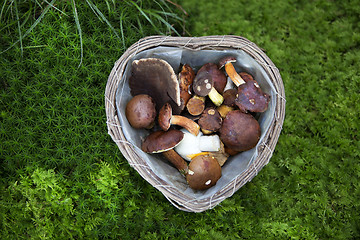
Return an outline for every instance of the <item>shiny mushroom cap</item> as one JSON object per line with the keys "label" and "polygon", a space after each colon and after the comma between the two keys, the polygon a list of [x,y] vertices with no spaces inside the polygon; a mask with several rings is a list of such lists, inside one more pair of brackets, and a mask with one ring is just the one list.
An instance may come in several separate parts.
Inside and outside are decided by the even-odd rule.
{"label": "shiny mushroom cap", "polygon": [[140,128],[149,128],[153,126],[156,116],[156,111],[155,107],[156,105],[152,97],[148,95],[144,94],[134,96],[126,105],[125,114],[127,119],[132,127],[139,129]]}
{"label": "shiny mushroom cap", "polygon": [[239,110],[235,110],[228,113],[223,121],[222,126],[219,131],[220,134],[220,138],[225,145],[227,147],[233,150],[238,151],[244,151],[249,150],[256,146],[260,138],[261,133],[261,129],[259,124],[257,120],[250,114],[243,113]]}
{"label": "shiny mushroom cap", "polygon": [[173,148],[179,144],[183,138],[184,137],[184,133],[183,132],[179,130],[171,129],[172,130],[164,131],[156,131],[148,135],[143,142],[141,148],[144,152],[149,153],[159,153],[167,151]]}
{"label": "shiny mushroom cap", "polygon": [[193,82],[193,90],[196,95],[204,97],[208,95],[212,89],[213,87],[213,81],[210,74],[206,71],[202,71],[197,73]]}
{"label": "shiny mushroom cap", "polygon": [[131,92],[133,96],[140,94],[146,94],[151,96],[154,100],[156,104],[157,110],[167,102],[170,102],[174,110],[174,112],[178,113],[181,111],[179,107],[181,105],[180,98],[180,94],[179,83],[176,75],[173,69],[169,63],[164,60],[156,58],[143,58],[138,60],[134,60],[131,65],[131,75],[129,78],[129,85]]}
{"label": "shiny mushroom cap", "polygon": [[222,124],[222,118],[220,114],[216,109],[212,107],[209,107],[205,109],[201,115],[198,121],[198,123],[201,129],[204,134],[210,134],[219,130]]}
{"label": "shiny mushroom cap", "polygon": [[201,67],[198,71],[198,74],[203,71],[208,72],[209,75],[210,73],[213,82],[213,86],[219,93],[223,93],[225,87],[227,83],[227,78],[224,72],[220,70],[219,69],[216,63],[207,63]]}
{"label": "shiny mushroom cap", "polygon": [[270,96],[263,92],[259,85],[253,78],[250,74],[246,73],[240,73],[240,76],[244,79],[246,83],[241,85],[238,87],[237,96],[235,100],[235,104],[244,112],[248,111],[255,112],[263,112],[267,110],[269,101],[270,101]]}
{"label": "shiny mushroom cap", "polygon": [[225,66],[226,64],[232,62],[230,63],[236,62],[236,58],[232,56],[226,56],[222,58],[221,58],[219,62],[219,68],[221,68]]}
{"label": "shiny mushroom cap", "polygon": [[215,185],[221,176],[221,168],[218,162],[215,157],[208,155],[199,155],[191,160],[188,169],[188,173],[186,176],[187,181],[190,187],[195,190],[204,190],[209,188]]}

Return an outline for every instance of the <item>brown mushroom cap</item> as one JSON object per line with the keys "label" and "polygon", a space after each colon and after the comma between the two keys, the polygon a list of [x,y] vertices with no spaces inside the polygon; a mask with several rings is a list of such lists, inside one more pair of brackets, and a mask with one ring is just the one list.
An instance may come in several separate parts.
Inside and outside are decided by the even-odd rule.
{"label": "brown mushroom cap", "polygon": [[199,119],[198,122],[199,125],[204,134],[210,134],[219,130],[222,124],[222,118],[219,112],[215,108],[211,107],[209,107],[204,110]]}
{"label": "brown mushroom cap", "polygon": [[161,131],[163,130],[156,131],[148,135],[143,142],[141,148],[144,152],[149,153],[158,153],[166,151],[175,147],[183,139],[184,135],[182,131],[174,129],[172,129],[168,131]]}
{"label": "brown mushroom cap", "polygon": [[167,103],[160,109],[159,113],[158,122],[162,130],[167,131],[170,127],[172,125],[178,125],[183,127],[189,131],[191,133],[197,136],[200,130],[200,126],[197,123],[190,119],[180,115],[174,115],[173,116],[171,104]]}
{"label": "brown mushroom cap", "polygon": [[153,124],[157,115],[155,107],[156,105],[152,97],[148,95],[144,94],[140,94],[135,96],[127,103],[125,111],[126,117],[132,127],[137,128],[150,128]]}
{"label": "brown mushroom cap", "polygon": [[223,94],[224,101],[223,104],[224,104],[231,107],[235,106],[235,100],[237,97],[237,89],[236,89],[230,88],[232,89],[227,89]]}
{"label": "brown mushroom cap", "polygon": [[129,85],[131,92],[133,96],[140,94],[145,94],[149,95],[153,98],[156,103],[157,112],[166,102],[170,102],[172,106],[175,113],[180,113],[180,94],[179,83],[177,79],[177,76],[174,71],[170,64],[164,60],[155,58],[145,58],[141,59],[132,61],[131,70],[131,75],[129,79]]}
{"label": "brown mushroom cap", "polygon": [[246,83],[239,86],[238,89],[237,94],[237,98],[235,99],[235,103],[239,108],[241,110],[244,112],[248,111],[255,112],[263,112],[267,110],[268,104],[270,100],[270,96],[263,92],[260,87],[259,85],[253,78],[250,74],[246,73],[240,73],[240,75],[244,79]]}
{"label": "brown mushroom cap", "polygon": [[204,65],[198,70],[198,74],[202,71],[208,72],[208,74],[210,74],[213,82],[213,86],[221,95],[223,92],[227,82],[227,78],[224,72],[220,70],[219,69],[216,63],[208,63]]}
{"label": "brown mushroom cap", "polygon": [[256,146],[260,138],[261,133],[261,129],[259,124],[257,120],[250,114],[243,113],[239,110],[235,110],[228,113],[223,121],[222,126],[219,131],[220,135],[220,138],[226,147],[230,148],[236,151],[245,151],[251,149]]}
{"label": "brown mushroom cap", "polygon": [[188,173],[186,176],[187,181],[190,187],[195,190],[204,190],[214,186],[221,176],[221,168],[216,158],[209,155],[199,155],[191,160],[189,167]]}
{"label": "brown mushroom cap", "polygon": [[224,67],[227,63],[232,62],[230,63],[235,62],[236,62],[236,58],[232,56],[226,56],[222,58],[221,58],[219,62],[219,68],[220,68]]}
{"label": "brown mushroom cap", "polygon": [[193,82],[193,90],[196,95],[204,97],[208,95],[213,87],[213,81],[210,75],[206,71],[202,71],[197,73]]}

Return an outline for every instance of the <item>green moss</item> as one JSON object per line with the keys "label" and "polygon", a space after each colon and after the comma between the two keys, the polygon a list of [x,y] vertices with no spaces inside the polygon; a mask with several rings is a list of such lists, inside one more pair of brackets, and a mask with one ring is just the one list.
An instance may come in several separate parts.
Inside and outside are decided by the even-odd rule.
{"label": "green moss", "polygon": [[[243,1],[183,0],[180,5],[189,13],[186,26],[191,36],[233,34],[246,37],[265,50],[268,55],[280,70],[286,90],[286,116],[280,139],[270,162],[253,180],[212,210],[197,214],[179,211],[157,190],[151,186],[129,165],[107,133],[104,100],[106,82],[113,65],[127,47],[142,37],[169,31],[169,26],[160,23],[154,14],[151,20],[157,23],[158,30],[128,1],[104,1],[100,3],[93,1],[112,27],[100,16],[96,15],[87,2],[75,2],[82,35],[81,40],[71,2],[56,2],[58,10],[50,8],[39,23],[24,36],[47,6],[41,1],[17,1],[22,41],[3,52],[20,38],[13,1],[4,1],[0,24],[0,162],[0,239],[104,239],[109,238],[136,239],[356,239],[360,237],[359,220],[360,173],[359,138],[359,98],[360,78],[358,67],[360,57],[359,4],[355,1]],[[167,12],[175,7],[165,1],[133,1],[143,9],[162,10],[157,3]],[[180,29],[178,19],[170,17],[166,19]]]}

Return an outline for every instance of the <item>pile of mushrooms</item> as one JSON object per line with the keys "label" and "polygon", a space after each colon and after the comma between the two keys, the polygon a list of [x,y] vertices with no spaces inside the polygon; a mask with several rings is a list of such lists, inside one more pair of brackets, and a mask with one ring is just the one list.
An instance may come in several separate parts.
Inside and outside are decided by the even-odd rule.
{"label": "pile of mushrooms", "polygon": [[203,190],[215,185],[222,175],[221,168],[230,156],[254,148],[257,144],[262,133],[258,121],[254,118],[253,113],[266,111],[270,99],[269,95],[263,92],[259,85],[249,73],[237,72],[233,64],[237,61],[234,56],[226,56],[217,63],[208,63],[204,65],[196,72],[187,64],[183,65],[177,75],[169,63],[164,60],[156,58],[143,58],[132,62],[129,84],[133,98],[127,103],[125,111],[127,119],[132,127],[138,129],[148,129],[149,133],[142,142],[141,150],[150,154],[161,154],[184,175],[190,188],[197,190]]}

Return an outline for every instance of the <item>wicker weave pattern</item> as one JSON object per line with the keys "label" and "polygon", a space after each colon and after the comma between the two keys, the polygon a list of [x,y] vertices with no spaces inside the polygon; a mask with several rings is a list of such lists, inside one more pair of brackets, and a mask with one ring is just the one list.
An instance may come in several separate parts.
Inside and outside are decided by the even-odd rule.
{"label": "wicker weave pattern", "polygon": [[[146,180],[153,186],[159,190],[174,206],[181,210],[193,212],[201,212],[212,208],[225,199],[231,196],[246,183],[252,180],[257,174],[269,161],[274,150],[280,134],[285,115],[285,95],[283,83],[278,69],[260,48],[250,41],[242,37],[225,35],[223,36],[187,37],[152,36],[141,39],[130,47],[126,51],[115,64],[109,76],[105,92],[105,104],[107,119],[108,132],[121,151],[123,155],[134,169]],[[235,179],[226,186],[209,198],[198,200],[186,195],[157,176],[154,173],[144,160],[139,157],[134,149],[135,147],[127,141],[122,131],[121,125],[116,112],[115,100],[116,92],[123,75],[126,65],[131,58],[140,52],[158,46],[166,46],[182,48],[193,50],[204,50],[238,49],[244,51],[256,60],[264,69],[274,86],[276,91],[276,97],[275,114],[274,119],[264,137],[262,142],[258,146],[258,157],[252,161],[248,168]]]}

